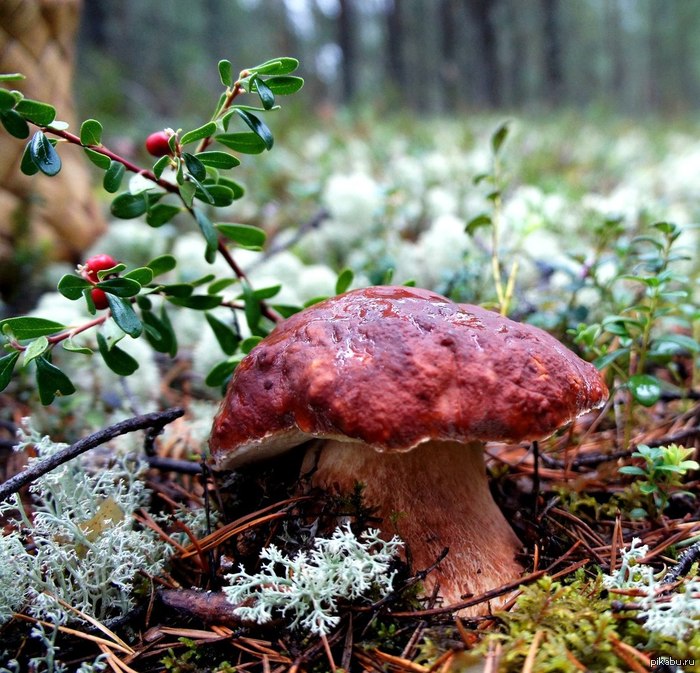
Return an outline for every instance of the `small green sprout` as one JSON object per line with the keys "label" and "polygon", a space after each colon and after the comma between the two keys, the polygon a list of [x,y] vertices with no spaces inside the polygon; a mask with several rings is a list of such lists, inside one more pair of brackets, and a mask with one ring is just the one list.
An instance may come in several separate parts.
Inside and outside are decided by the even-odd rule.
{"label": "small green sprout", "polygon": [[620,473],[641,477],[640,481],[636,482],[636,486],[643,495],[651,498],[658,513],[662,513],[668,505],[672,494],[679,493],[694,498],[694,494],[688,491],[679,491],[683,480],[688,471],[700,469],[698,462],[688,458],[693,454],[694,449],[672,444],[666,446],[656,447],[650,447],[646,445],[639,445],[632,457],[644,460],[643,465],[631,465],[620,467]]}

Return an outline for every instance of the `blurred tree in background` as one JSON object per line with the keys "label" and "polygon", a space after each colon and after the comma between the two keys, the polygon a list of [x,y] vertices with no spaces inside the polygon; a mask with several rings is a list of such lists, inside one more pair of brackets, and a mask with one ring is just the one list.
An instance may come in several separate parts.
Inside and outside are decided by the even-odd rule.
{"label": "blurred tree in background", "polygon": [[130,0],[103,0],[86,3],[81,34],[80,67],[94,76],[83,81],[100,81],[100,86],[89,85],[79,92],[83,104],[91,110],[119,116],[129,124],[145,110],[155,110],[166,120],[179,91],[212,90],[216,85],[210,64],[220,58],[234,58],[238,62],[258,62],[270,53],[286,53],[300,59],[307,82],[306,101],[318,107],[353,103],[382,107],[397,101],[410,112],[449,113],[465,110],[593,106],[626,114],[681,113],[692,110],[700,100],[700,44],[692,37],[700,27],[700,3],[681,0],[541,0],[530,2],[513,0],[208,0],[198,3],[176,0],[163,4]]}

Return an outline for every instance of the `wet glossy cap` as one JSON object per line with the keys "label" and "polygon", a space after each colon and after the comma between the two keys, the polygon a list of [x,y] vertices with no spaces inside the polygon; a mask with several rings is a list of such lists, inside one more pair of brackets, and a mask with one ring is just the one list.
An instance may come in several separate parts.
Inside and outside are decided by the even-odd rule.
{"label": "wet glossy cap", "polygon": [[544,438],[574,418],[603,404],[609,393],[598,371],[541,329],[509,320],[479,307],[455,303],[433,292],[414,288],[382,286],[352,291],[312,306],[282,322],[245,357],[236,370],[213,426],[210,444],[216,467],[227,468],[269,457],[317,436],[362,441],[381,451],[406,451],[427,440],[488,441],[520,441]]}

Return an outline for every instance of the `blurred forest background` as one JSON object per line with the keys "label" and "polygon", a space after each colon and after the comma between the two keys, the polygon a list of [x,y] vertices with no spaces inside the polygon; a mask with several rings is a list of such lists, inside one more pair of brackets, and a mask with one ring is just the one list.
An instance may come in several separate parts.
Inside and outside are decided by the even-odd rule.
{"label": "blurred forest background", "polygon": [[156,3],[139,0],[93,0],[85,3],[79,54],[79,97],[83,108],[97,115],[113,115],[127,124],[152,110],[166,119],[173,113],[194,112],[197,95],[219,90],[215,62],[226,57],[243,68],[275,55],[297,56],[307,81],[303,101],[321,110],[330,104],[372,105],[382,112],[392,106],[422,113],[450,113],[488,109],[542,109],[550,107],[592,108],[632,115],[656,113],[683,113],[693,110],[700,100],[700,42],[694,38],[700,29],[700,2],[685,0],[379,0],[172,0]]}

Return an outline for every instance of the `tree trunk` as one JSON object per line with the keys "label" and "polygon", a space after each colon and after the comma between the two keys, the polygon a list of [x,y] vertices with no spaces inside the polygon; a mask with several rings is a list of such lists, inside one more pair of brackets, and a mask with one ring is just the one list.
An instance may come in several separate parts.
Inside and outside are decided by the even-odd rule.
{"label": "tree trunk", "polygon": [[481,65],[480,70],[481,76],[480,86],[485,103],[492,108],[501,105],[501,90],[500,71],[498,62],[497,35],[493,18],[493,12],[498,0],[465,0],[466,8],[474,23],[476,34],[476,48],[481,57]]}
{"label": "tree trunk", "polygon": [[617,0],[611,0],[605,4],[605,26],[609,66],[609,72],[606,89],[607,96],[613,101],[616,97],[619,103],[627,103],[620,98],[625,98],[625,76],[623,31],[621,23],[620,8]]}
{"label": "tree trunk", "polygon": [[386,10],[386,61],[388,77],[393,85],[402,93],[405,91],[406,81],[405,63],[403,54],[404,36],[404,25],[401,12],[402,5],[400,0],[393,0],[393,2],[388,2]]}
{"label": "tree trunk", "polygon": [[560,35],[559,12],[559,0],[541,0],[543,43],[544,77],[544,98],[552,105],[560,104],[563,88],[562,53]]}
{"label": "tree trunk", "polygon": [[355,30],[353,4],[353,0],[339,0],[338,29],[338,43],[341,49],[342,55],[342,95],[344,103],[349,103],[353,100],[356,90],[356,59]]}
{"label": "tree trunk", "polygon": [[440,72],[444,95],[444,104],[448,111],[454,111],[457,106],[459,98],[459,67],[457,59],[457,30],[456,9],[454,0],[440,0],[441,46],[441,52],[442,60]]}
{"label": "tree trunk", "polygon": [[[77,262],[81,254],[105,228],[105,222],[91,192],[91,179],[83,152],[74,146],[61,146],[62,171],[51,179],[41,175],[28,177],[20,172],[19,166],[25,143],[4,133],[0,133],[0,295],[20,309],[20,302],[30,300],[25,290],[13,296],[14,290],[32,285],[20,276],[28,260],[49,258]],[[25,80],[11,83],[11,87],[21,90],[27,97],[49,102],[56,107],[58,119],[68,121],[74,129],[76,123],[72,90],[75,43],[81,5],[78,0],[53,1],[49,0],[0,0],[0,72],[20,72],[26,76]]]}

